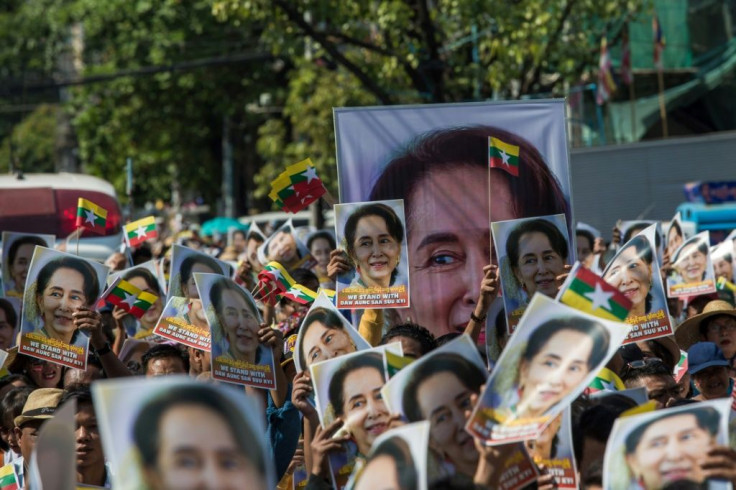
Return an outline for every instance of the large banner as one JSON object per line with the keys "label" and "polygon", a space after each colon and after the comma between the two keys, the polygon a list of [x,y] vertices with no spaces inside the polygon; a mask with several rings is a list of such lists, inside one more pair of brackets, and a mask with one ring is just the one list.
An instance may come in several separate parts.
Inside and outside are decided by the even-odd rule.
{"label": "large banner", "polygon": [[406,215],[408,255],[410,259],[411,308],[396,310],[400,317],[429,327],[436,336],[451,332],[463,332],[479,292],[483,266],[490,261],[490,222],[565,213],[568,224],[574,222],[570,214],[570,190],[563,100],[530,102],[478,103],[393,107],[345,108],[335,109],[335,122],[340,201],[346,203],[403,199]]}

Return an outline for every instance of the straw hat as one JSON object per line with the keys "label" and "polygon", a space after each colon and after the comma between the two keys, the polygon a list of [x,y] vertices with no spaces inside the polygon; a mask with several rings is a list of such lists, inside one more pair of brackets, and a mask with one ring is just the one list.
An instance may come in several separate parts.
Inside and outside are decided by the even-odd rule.
{"label": "straw hat", "polygon": [[727,315],[736,318],[736,311],[731,303],[721,300],[713,300],[706,305],[701,313],[690,318],[681,323],[677,328],[675,332],[675,337],[681,349],[686,350],[695,343],[701,341],[699,329],[700,324],[705,320],[711,317],[719,315]]}
{"label": "straw hat", "polygon": [[15,426],[20,427],[24,424],[36,420],[44,420],[52,418],[63,394],[63,390],[55,388],[40,388],[31,392],[23,408],[21,415],[17,416],[14,420]]}

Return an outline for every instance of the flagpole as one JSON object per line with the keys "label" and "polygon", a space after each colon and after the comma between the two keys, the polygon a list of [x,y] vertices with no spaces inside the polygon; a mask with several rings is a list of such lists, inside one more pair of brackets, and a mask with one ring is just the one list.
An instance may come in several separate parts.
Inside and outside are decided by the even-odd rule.
{"label": "flagpole", "polygon": [[659,101],[660,115],[662,123],[663,137],[668,138],[667,116],[666,111],[664,96],[663,70],[661,68],[657,70],[658,74]]}
{"label": "flagpole", "polygon": [[332,209],[337,202],[330,192],[330,191],[326,189],[324,195],[323,193],[322,198],[328,206]]}
{"label": "flagpole", "polygon": [[79,256],[79,245],[80,237],[82,233],[83,227],[78,227],[76,231],[76,255]]}

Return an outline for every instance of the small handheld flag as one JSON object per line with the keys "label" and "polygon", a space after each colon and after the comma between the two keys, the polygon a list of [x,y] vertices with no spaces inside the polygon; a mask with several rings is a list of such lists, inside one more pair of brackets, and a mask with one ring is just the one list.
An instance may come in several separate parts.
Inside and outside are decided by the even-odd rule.
{"label": "small handheld flag", "polygon": [[602,391],[622,391],[627,389],[622,381],[614,372],[609,369],[604,367],[591,382],[585,390],[585,394],[591,394]]}
{"label": "small handheld flag", "polygon": [[578,263],[577,262],[570,272],[568,279],[559,294],[560,302],[577,309],[605,319],[623,322],[627,317],[632,305],[631,301],[616,288],[612,286],[595,274]]}
{"label": "small handheld flag", "polygon": [[99,234],[104,234],[107,218],[107,210],[83,198],[79,198],[78,205],[76,223],[76,227],[82,227]]}
{"label": "small handheld flag", "polygon": [[612,94],[616,89],[616,85],[613,79],[612,72],[612,66],[609,53],[607,47],[607,41],[604,36],[601,41],[597,90],[596,95],[596,101],[598,105],[602,105],[609,100]]}
{"label": "small handheld flag", "polygon": [[105,292],[103,295],[104,300],[117,306],[129,313],[140,319],[159,297],[139,289],[130,283],[118,277]]}
{"label": "small handheld flag", "polygon": [[489,167],[501,169],[518,178],[519,174],[519,146],[512,145],[504,142],[499,139],[493,137],[489,137]]}
{"label": "small handheld flag", "polygon": [[125,237],[130,247],[135,247],[149,239],[156,238],[158,235],[155,220],[153,216],[149,216],[125,225]]}
{"label": "small handheld flag", "polygon": [[327,192],[322,181],[317,174],[316,169],[310,159],[308,158],[289,167],[276,178],[271,184],[271,191],[268,196],[281,208],[285,211],[295,213],[305,208],[320,198]]}
{"label": "small handheld flag", "polygon": [[19,490],[20,486],[18,483],[18,479],[16,474],[12,463],[0,467],[0,490]]}

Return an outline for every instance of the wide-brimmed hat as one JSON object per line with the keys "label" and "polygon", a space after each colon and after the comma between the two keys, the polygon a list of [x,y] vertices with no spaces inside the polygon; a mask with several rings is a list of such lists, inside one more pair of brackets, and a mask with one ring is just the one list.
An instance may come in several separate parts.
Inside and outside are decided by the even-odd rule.
{"label": "wide-brimmed hat", "polygon": [[725,358],[722,352],[715,343],[709,342],[697,342],[691,346],[688,352],[688,372],[693,375],[709,367],[718,366],[729,367],[729,363]]}
{"label": "wide-brimmed hat", "polygon": [[42,388],[32,391],[28,397],[21,414],[14,419],[14,423],[18,427],[35,420],[44,420],[52,418],[63,394],[63,390],[55,388]]}
{"label": "wide-brimmed hat", "polygon": [[724,300],[713,300],[706,305],[701,313],[690,318],[681,323],[677,328],[675,332],[675,337],[677,342],[681,349],[685,350],[689,349],[692,345],[701,340],[699,329],[700,323],[711,317],[719,315],[727,315],[736,318],[736,311],[733,305]]}

